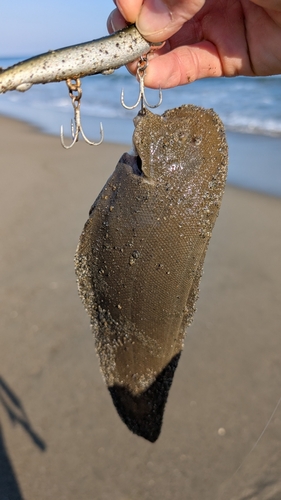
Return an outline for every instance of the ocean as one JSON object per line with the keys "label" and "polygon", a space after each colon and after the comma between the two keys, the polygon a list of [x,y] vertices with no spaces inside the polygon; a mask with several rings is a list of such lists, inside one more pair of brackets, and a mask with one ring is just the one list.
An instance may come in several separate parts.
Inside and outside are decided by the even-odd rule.
{"label": "ocean", "polygon": [[[230,151],[230,161],[228,182],[239,186],[277,196],[281,196],[281,74],[280,76],[251,78],[243,77],[210,79],[200,80],[189,85],[163,91],[163,103],[154,112],[161,114],[167,109],[190,103],[208,108],[213,108],[219,115],[224,123],[228,136]],[[138,82],[123,68],[121,68],[110,76],[96,75],[82,79],[81,119],[85,133],[93,140],[99,140],[99,123],[103,122],[105,141],[130,144],[133,131],[133,119],[138,110],[127,110],[120,104],[120,93],[123,88],[127,105],[133,105],[138,96]],[[0,113],[12,117],[23,120],[38,127],[43,131],[50,134],[59,135],[62,124],[66,136],[70,136],[70,124],[73,112],[66,85],[62,82],[45,85],[35,85],[29,91],[22,93],[13,91],[0,96]],[[262,146],[266,137],[279,138],[270,142],[270,146],[274,151],[274,162],[263,161],[262,153],[258,152],[254,171],[239,170],[239,165],[232,165],[231,149],[237,145],[236,134],[259,135],[258,148]],[[158,102],[158,91],[147,89],[147,98],[151,105]],[[7,67],[24,58],[0,58],[0,66]]]}

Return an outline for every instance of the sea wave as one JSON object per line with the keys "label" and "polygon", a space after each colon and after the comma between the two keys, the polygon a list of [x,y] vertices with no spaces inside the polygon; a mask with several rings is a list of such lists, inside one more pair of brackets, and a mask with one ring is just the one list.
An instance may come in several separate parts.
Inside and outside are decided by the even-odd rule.
{"label": "sea wave", "polygon": [[[155,111],[160,114],[167,109],[190,103],[208,108],[213,108],[221,117],[225,125],[226,129],[246,133],[276,136],[281,136],[281,76],[251,78],[239,77],[230,79],[224,78],[200,80],[189,85],[163,91],[163,104]],[[108,76],[98,75],[82,79],[83,94],[81,108],[83,116],[87,119],[91,118],[99,120],[119,120],[123,127],[122,142],[131,140],[126,131],[131,134],[131,128],[128,124],[136,114],[136,110],[130,111],[123,108],[120,103],[120,91],[124,89],[126,103],[131,105],[136,101],[138,94],[138,82],[123,67],[112,75]],[[61,121],[71,117],[72,111],[71,104],[65,82],[34,86],[26,93],[9,92],[4,95],[0,95],[0,112],[33,123],[48,132],[55,133]],[[20,58],[0,59],[0,66],[6,67],[17,62]],[[157,102],[158,98],[157,91],[148,89],[147,94],[149,102]],[[118,141],[118,134],[114,134],[107,139],[113,141]]]}
{"label": "sea wave", "polygon": [[[236,134],[228,134],[229,154],[230,159],[228,180],[235,185],[281,197],[280,168],[280,159],[281,149],[280,142],[264,136],[281,137],[281,76],[264,78],[247,78],[241,77],[230,79],[225,78],[201,80],[185,86],[163,91],[163,104],[154,112],[161,114],[167,109],[190,103],[207,108],[212,108],[219,114],[225,125],[226,130],[243,133],[238,140]],[[128,110],[122,107],[120,100],[121,88],[125,93],[125,102],[131,105],[138,99],[138,82],[122,68],[109,77],[98,75],[82,79],[83,94],[81,104],[81,118],[84,131],[91,140],[99,139],[100,122],[103,122],[106,141],[127,144],[131,143],[134,126],[132,121],[138,110]],[[65,82],[46,85],[35,85],[26,93],[10,92],[0,96],[0,113],[25,121],[38,127],[45,132],[59,136],[61,124],[63,125],[65,135],[71,135],[70,121],[73,116],[73,110]],[[146,89],[148,102],[157,102],[158,91]],[[246,169],[244,159],[250,147],[252,151],[252,161]],[[0,61],[0,66],[7,66],[16,61],[12,60]],[[245,134],[260,134],[259,139],[247,136]],[[268,154],[272,155],[268,161]]]}

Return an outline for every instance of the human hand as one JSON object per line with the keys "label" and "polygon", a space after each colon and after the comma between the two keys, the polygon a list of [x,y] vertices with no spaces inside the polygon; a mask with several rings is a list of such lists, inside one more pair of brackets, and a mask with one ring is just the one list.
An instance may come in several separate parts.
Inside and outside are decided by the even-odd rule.
{"label": "human hand", "polygon": [[[166,41],[163,48],[150,54],[145,80],[146,86],[153,88],[168,88],[189,83],[199,78],[226,76],[264,76],[281,73],[281,0],[118,0],[114,0],[118,8],[109,15],[108,28],[110,32],[123,28],[128,23],[136,23],[137,27],[146,39],[153,42]],[[137,62],[127,66],[131,72],[135,74]]]}

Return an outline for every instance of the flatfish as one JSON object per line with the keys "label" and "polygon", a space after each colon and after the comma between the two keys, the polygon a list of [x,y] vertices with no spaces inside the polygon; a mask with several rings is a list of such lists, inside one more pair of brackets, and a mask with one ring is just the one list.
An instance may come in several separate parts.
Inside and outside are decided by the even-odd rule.
{"label": "flatfish", "polygon": [[132,153],[124,153],[114,171],[91,208],[89,217],[81,235],[75,258],[76,271],[80,296],[90,317],[102,373],[118,413],[130,430],[153,443],[160,434],[165,406],[175,370],[182,350],[187,326],[192,322],[205,255],[224,192],[227,171],[228,151],[223,124],[214,111],[191,105],[184,106],[166,111],[161,117],[148,111],[136,117]]}

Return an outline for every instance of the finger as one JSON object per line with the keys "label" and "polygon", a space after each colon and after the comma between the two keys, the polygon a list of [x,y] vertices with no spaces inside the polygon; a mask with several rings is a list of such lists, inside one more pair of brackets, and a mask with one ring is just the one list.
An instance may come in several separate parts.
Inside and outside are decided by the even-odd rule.
{"label": "finger", "polygon": [[[158,57],[156,52],[152,59],[150,59],[146,72],[145,79],[145,86],[153,88],[160,88],[164,89],[187,84],[199,79],[210,77],[218,77],[223,76],[223,70],[219,55],[214,45],[209,42],[204,41],[191,46],[179,47],[165,54]],[[130,65],[129,70],[134,72],[134,65]]]}
{"label": "finger", "polygon": [[185,22],[189,20],[203,7],[205,0],[152,0],[145,0],[136,21],[137,27],[144,37],[151,41],[157,42],[166,40],[179,30]]}
{"label": "finger", "polygon": [[127,21],[131,23],[135,23],[138,16],[140,12],[143,2],[143,0],[115,0],[116,5],[123,16]]}
{"label": "finger", "polygon": [[111,13],[108,18],[107,23],[107,28],[109,33],[111,34],[126,27],[128,25],[126,21],[118,9],[114,9]]}

